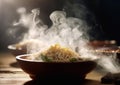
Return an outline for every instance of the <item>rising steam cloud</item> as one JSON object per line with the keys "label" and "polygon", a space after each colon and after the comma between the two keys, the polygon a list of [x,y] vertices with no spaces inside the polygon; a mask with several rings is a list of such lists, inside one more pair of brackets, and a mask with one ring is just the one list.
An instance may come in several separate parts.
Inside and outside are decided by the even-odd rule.
{"label": "rising steam cloud", "polygon": [[[87,35],[87,33],[91,28],[87,23],[85,19],[85,16],[86,18],[88,12],[86,8],[82,5],[81,4],[81,9],[77,9],[78,5],[75,4],[74,7],[76,7],[72,9],[71,8],[72,12],[76,12],[76,9],[78,13],[73,14],[78,18],[68,16],[68,12],[62,11],[57,11],[57,10],[51,13],[49,17],[52,22],[52,23],[51,27],[49,27],[39,18],[40,14],[40,9],[34,9],[30,12],[32,13],[27,13],[26,9],[24,8],[23,7],[18,9],[17,11],[20,15],[20,17],[19,21],[14,23],[14,26],[20,25],[24,26],[27,30],[27,31],[23,36],[23,38],[21,42],[23,43],[27,41],[29,41],[33,43],[29,45],[28,46],[28,53],[40,52],[43,50],[48,48],[48,47],[57,43],[59,43],[61,46],[68,47],[77,52],[80,54],[80,57],[86,58],[91,60],[96,59],[98,59],[98,55],[94,55],[96,54],[90,52],[91,48],[86,44],[89,42],[89,37],[91,37]],[[99,57],[98,64],[104,68],[105,70],[113,72],[118,72],[120,69],[117,63],[115,63],[115,59],[113,57],[116,55],[112,55],[112,57],[109,57],[101,54]],[[100,56],[103,56],[102,59]],[[68,5],[70,5],[69,2]],[[65,9],[67,9],[66,7]]]}
{"label": "rising steam cloud", "polygon": [[[77,18],[72,17],[68,17],[66,16],[66,12],[62,11],[55,11],[50,14],[50,18],[52,22],[52,25],[49,29],[48,26],[43,23],[42,20],[39,19],[38,16],[40,14],[40,10],[36,9],[33,9],[31,13],[27,14],[26,13],[25,9],[23,8],[19,8],[18,10],[21,16],[20,20],[19,21],[19,22],[13,24],[16,25],[20,25],[20,24],[28,28],[29,29],[27,33],[26,32],[23,38],[23,41],[28,40],[34,39],[35,40],[40,40],[38,41],[44,44],[44,46],[42,49],[40,46],[39,50],[45,49],[45,48],[50,46],[51,45],[58,43],[63,46],[68,47],[81,54],[82,48],[86,46],[86,42],[88,42],[87,40],[83,38],[84,31],[83,30],[88,28],[86,22]],[[36,49],[29,49],[31,50],[35,50]],[[33,47],[35,46],[30,45]],[[38,48],[37,46],[36,50],[37,48]]]}

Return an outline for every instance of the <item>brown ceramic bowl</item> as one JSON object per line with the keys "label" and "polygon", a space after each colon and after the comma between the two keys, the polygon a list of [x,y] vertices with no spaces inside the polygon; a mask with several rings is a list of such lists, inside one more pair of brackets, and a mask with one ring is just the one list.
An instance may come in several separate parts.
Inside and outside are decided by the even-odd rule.
{"label": "brown ceramic bowl", "polygon": [[112,47],[115,46],[116,46],[116,41],[114,40],[94,40],[89,42],[88,41],[88,46],[90,46],[95,49],[103,47],[111,47],[112,45]]}
{"label": "brown ceramic bowl", "polygon": [[[40,45],[43,46],[45,45],[42,45],[40,41],[38,40],[32,39],[30,40],[22,41],[15,44],[8,45],[8,50],[15,56],[29,53],[30,51],[30,49],[34,48],[32,47],[36,47],[37,51],[36,49],[37,52],[38,49],[37,48],[41,48]],[[28,49],[29,49],[29,50],[28,51]]]}
{"label": "brown ceramic bowl", "polygon": [[117,54],[116,58],[117,57],[120,61],[120,48],[118,45],[117,47],[117,42],[114,40],[93,40],[95,41],[90,41],[88,44],[89,47],[91,47],[91,50],[89,50],[93,53],[97,54],[101,56],[101,54],[106,54],[108,55],[111,54],[109,55],[113,54]]}
{"label": "brown ceramic bowl", "polygon": [[10,45],[8,45],[8,48],[11,53],[15,56],[25,54],[27,53],[27,49],[26,45],[14,44]]}
{"label": "brown ceramic bowl", "polygon": [[31,55],[29,54],[24,54],[26,55],[22,55],[16,56],[16,61],[17,59],[18,63],[24,72],[28,73],[32,79],[36,79],[40,77],[49,76],[62,76],[60,75],[65,76],[79,76],[79,78],[84,79],[87,74],[93,70],[96,66],[96,62],[92,61],[87,60],[89,61],[72,62],[41,62],[37,60],[31,60],[27,58]]}

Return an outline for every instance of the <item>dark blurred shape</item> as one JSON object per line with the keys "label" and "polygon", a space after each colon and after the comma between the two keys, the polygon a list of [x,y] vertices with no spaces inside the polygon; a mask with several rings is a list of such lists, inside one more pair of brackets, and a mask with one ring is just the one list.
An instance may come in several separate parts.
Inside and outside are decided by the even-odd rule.
{"label": "dark blurred shape", "polygon": [[40,84],[45,85],[67,85],[65,84],[69,85],[67,84],[72,85],[79,85],[83,84],[84,85],[83,82],[84,84],[85,80],[81,80],[78,76],[48,76],[50,77],[46,77],[42,78],[44,77],[37,79],[39,80],[32,80],[25,83],[23,84],[26,85],[42,85]]}
{"label": "dark blurred shape", "polygon": [[103,28],[103,30],[108,38],[108,39],[112,39],[111,40],[113,39],[116,40],[118,45],[120,45],[120,37],[119,39],[120,35],[120,30],[119,32],[120,26],[120,20],[119,22],[120,18],[120,0],[100,0],[99,9],[98,10],[98,14],[97,14],[99,18],[101,24]]}
{"label": "dark blurred shape", "polygon": [[106,75],[101,78],[101,83],[107,84],[111,84],[115,83],[116,85],[120,85],[120,73],[107,73]]}

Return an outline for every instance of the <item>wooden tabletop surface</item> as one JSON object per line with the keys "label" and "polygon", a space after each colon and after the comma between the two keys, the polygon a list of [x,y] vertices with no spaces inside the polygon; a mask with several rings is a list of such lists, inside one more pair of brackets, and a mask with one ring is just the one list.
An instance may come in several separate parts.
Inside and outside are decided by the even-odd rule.
{"label": "wooden tabletop surface", "polygon": [[[20,67],[19,66],[16,61],[15,56],[14,57],[11,53],[7,52],[0,52],[0,85],[38,85],[38,83],[37,83],[30,78],[29,75],[22,71]],[[96,71],[97,70],[95,70],[91,72],[86,76],[84,84],[83,82],[82,85],[113,85],[111,84],[102,84],[101,81],[101,77],[104,75],[102,74],[101,73]],[[40,81],[39,84],[40,85]],[[73,85],[75,85],[74,83]]]}

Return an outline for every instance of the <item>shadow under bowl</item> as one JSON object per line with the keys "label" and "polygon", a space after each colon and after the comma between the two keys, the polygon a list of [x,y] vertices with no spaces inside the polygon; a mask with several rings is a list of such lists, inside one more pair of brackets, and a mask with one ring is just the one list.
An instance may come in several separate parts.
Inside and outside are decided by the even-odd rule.
{"label": "shadow under bowl", "polygon": [[26,59],[32,54],[24,54],[26,55],[22,55],[16,56],[16,61],[17,59],[18,63],[23,71],[30,75],[30,76],[33,80],[39,78],[48,77],[59,76],[63,77],[68,76],[70,77],[77,76],[82,79],[84,79],[88,73],[92,71],[96,66],[97,65],[96,62],[92,61],[88,61],[72,62],[41,62],[38,60],[32,60]]}

